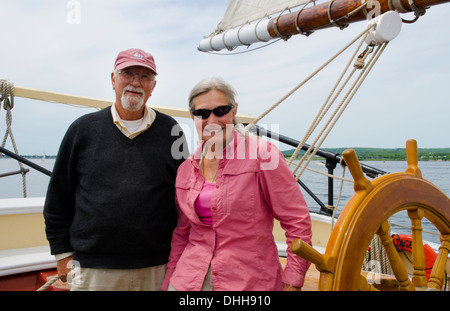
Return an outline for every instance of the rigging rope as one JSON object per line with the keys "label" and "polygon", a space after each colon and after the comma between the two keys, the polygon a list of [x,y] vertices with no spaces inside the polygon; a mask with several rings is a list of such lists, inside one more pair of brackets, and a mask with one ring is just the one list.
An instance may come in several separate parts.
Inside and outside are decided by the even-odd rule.
{"label": "rigging rope", "polygon": [[[332,101],[330,103],[330,98],[337,88],[340,82],[343,78],[346,72],[350,66],[352,61],[356,55],[357,52],[361,46],[363,41],[366,37],[369,29],[366,30],[368,31],[363,33],[363,39],[355,51],[335,85],[329,95],[322,107],[320,109],[316,117],[313,121],[310,127],[289,161],[291,161],[297,156],[299,151],[310,137],[313,132],[317,127],[333,104],[337,97],[341,92],[343,88],[348,82],[355,70],[352,73],[347,79],[346,83],[341,88]],[[300,164],[303,163],[305,157],[311,152],[311,148],[315,146],[311,145],[301,160],[299,164]],[[295,174],[299,166],[294,170],[294,174]],[[314,143],[314,145],[317,141],[317,138]],[[317,151],[317,148],[314,153],[314,155]]]}
{"label": "rigging rope", "polygon": [[51,286],[58,280],[59,280],[59,275],[56,275],[48,279],[46,283],[42,286],[35,291],[44,291],[46,290]]}
{"label": "rigging rope", "polygon": [[[343,163],[343,159],[341,158],[340,164],[343,170],[341,181],[341,183],[338,198],[336,205],[332,208],[333,211],[331,219],[331,231],[333,230],[337,213],[339,210],[339,206],[341,198],[343,191],[344,180],[345,182],[347,179],[343,177],[345,177],[345,171],[346,167]],[[354,182],[354,180],[350,180],[353,182]]]}
{"label": "rigging rope", "polygon": [[[338,88],[350,66],[366,38],[369,32],[374,27],[373,23],[352,40],[343,48],[335,54],[321,66],[304,80],[296,86],[294,88],[245,127],[247,132],[258,122],[298,90],[351,46],[362,37],[362,39],[327,98],[306,133],[288,162],[288,166],[290,166],[306,142],[318,126],[349,82],[357,70],[361,70],[361,72],[327,122],[322,130],[298,163],[293,172],[295,176],[300,166],[302,169],[296,177],[298,180],[317,152],[321,145],[336,123],[363,82],[385,48],[388,43],[384,43],[378,47],[376,51],[369,60],[368,64],[365,64],[366,59],[373,51],[373,47],[370,43],[363,52],[358,56],[354,62],[354,68],[340,88]],[[310,153],[311,154],[305,165],[301,166]]]}
{"label": "rigging rope", "polygon": [[[6,131],[1,146],[4,147],[6,143],[8,136],[10,137],[15,153],[19,154],[18,150],[12,131],[11,127],[12,123],[12,115],[11,110],[14,106],[14,85],[11,81],[0,79],[0,105],[3,101],[3,107],[6,112]],[[22,176],[23,196],[27,198],[26,179],[26,171],[23,167],[23,164],[19,160],[18,162]]]}
{"label": "rigging rope", "polygon": [[[336,109],[322,130],[306,152],[305,153],[294,171],[294,174],[310,152],[316,146],[306,163],[306,167],[315,155],[327,136],[328,136],[331,130],[339,119],[346,108],[374,65],[385,48],[388,43],[384,43],[380,46],[379,46],[369,61],[368,65],[364,66],[361,72]],[[337,97],[341,92],[355,72],[359,68],[355,67],[333,100],[329,105],[333,104]],[[313,129],[317,128],[318,123],[313,123],[312,127]],[[303,169],[297,176],[298,179],[305,169]],[[369,54],[365,53],[364,60]],[[299,145],[297,149],[301,149],[302,145]],[[292,158],[296,155],[294,151]],[[366,49],[366,51],[370,51],[370,49]],[[358,66],[360,65],[360,60]],[[320,138],[323,134],[324,136]],[[320,141],[318,143],[319,137]]]}
{"label": "rigging rope", "polygon": [[355,42],[362,36],[366,34],[373,26],[370,26],[338,52],[334,55],[327,61],[309,76],[299,84],[296,86],[289,92],[278,101],[261,114],[260,116],[256,118],[244,128],[247,130],[249,130],[258,122],[283,102],[299,89],[316,75],[329,64],[345,51],[349,47]]}
{"label": "rigging rope", "polygon": [[[309,76],[295,87],[277,102],[270,107],[245,127],[245,132],[250,131],[253,126],[278,106],[310,80],[339,56],[358,40],[362,38],[360,42],[331,91],[303,138],[299,143],[293,154],[287,162],[288,166],[292,165],[298,154],[312,134],[317,128],[327,113],[353,77],[357,70],[361,71],[339,104],[330,117],[321,131],[300,160],[293,171],[294,176],[299,180],[305,169],[312,170],[308,166],[329,133],[339,119],[373,67],[386,47],[388,42],[379,45],[374,54],[374,45],[371,41],[362,53],[357,56],[358,52],[365,41],[370,31],[376,24],[371,24],[363,31]],[[335,206],[326,206],[333,210],[332,223],[332,229],[334,225],[334,221],[340,201],[343,189],[343,181],[350,181],[344,178],[345,174],[345,166],[341,163],[344,169],[342,179],[331,174],[330,177],[342,180],[337,203]],[[353,62],[353,69],[345,80],[343,84],[339,87],[350,67]],[[305,165],[303,163],[310,153],[310,155]],[[296,175],[296,171],[301,168],[300,174]],[[371,55],[366,65],[367,58]]]}
{"label": "rigging rope", "polygon": [[[302,168],[306,168],[305,169],[313,172],[319,174],[332,178],[343,181],[354,183],[354,181],[355,180],[346,178],[344,177],[345,176],[341,177],[334,175],[330,174],[317,170],[311,168],[306,166],[302,166]],[[342,167],[345,168],[345,166]]]}

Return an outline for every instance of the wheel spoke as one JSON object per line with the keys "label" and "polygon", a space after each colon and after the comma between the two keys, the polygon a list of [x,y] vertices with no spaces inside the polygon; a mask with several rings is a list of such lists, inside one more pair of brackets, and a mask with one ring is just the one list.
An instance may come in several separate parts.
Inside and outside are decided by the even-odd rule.
{"label": "wheel spoke", "polygon": [[379,291],[373,285],[369,283],[366,277],[362,275],[360,275],[358,282],[358,290],[363,291]]}
{"label": "wheel spoke", "polygon": [[[406,290],[441,289],[450,250],[450,198],[433,184],[423,178],[418,165],[417,142],[408,140],[407,147],[408,169],[403,173],[395,173],[381,176],[371,181],[367,180],[364,176],[355,153],[351,150],[346,150],[343,154],[345,162],[353,177],[355,193],[346,205],[331,233],[325,253],[328,261],[333,263],[332,267],[326,271],[321,271],[321,281],[319,289],[329,290]],[[411,252],[413,257],[412,266],[414,270],[411,281],[407,270],[410,266],[397,251],[390,233],[388,219],[394,215],[407,210],[411,223],[412,236],[402,237],[403,240],[412,240],[411,247],[404,249]],[[428,245],[423,245],[423,236],[422,221],[425,217],[441,234],[442,243],[437,258],[432,248]],[[380,257],[372,258],[372,254],[378,253],[378,249],[368,249],[375,232],[384,248],[382,255],[387,257],[391,269],[388,274],[385,268],[376,270],[360,271],[371,262],[377,262]],[[429,278],[426,288],[423,281]],[[428,269],[432,266],[431,276]]]}
{"label": "wheel spoke", "polygon": [[448,255],[450,252],[450,234],[441,234],[441,245],[439,249],[439,253],[432,270],[428,284],[428,288],[436,290],[440,290],[442,286],[442,281],[444,277],[445,270],[447,262]]}
{"label": "wheel spoke", "polygon": [[423,243],[422,232],[422,219],[424,215],[424,212],[422,208],[417,208],[408,210],[408,215],[411,221],[412,239],[412,253],[413,261],[414,275],[412,279],[413,284],[417,287],[427,287],[427,280],[425,270],[425,259]]}
{"label": "wheel spoke", "polygon": [[380,226],[377,232],[380,238],[380,240],[385,249],[388,258],[394,274],[399,284],[401,290],[415,290],[414,286],[409,279],[407,271],[393,243],[393,241],[389,233],[389,225],[387,221],[384,221]]}

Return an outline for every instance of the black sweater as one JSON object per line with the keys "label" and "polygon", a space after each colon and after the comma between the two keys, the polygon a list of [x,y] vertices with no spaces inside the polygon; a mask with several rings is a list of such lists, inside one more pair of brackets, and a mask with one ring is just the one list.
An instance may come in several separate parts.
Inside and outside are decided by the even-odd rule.
{"label": "black sweater", "polygon": [[177,169],[187,155],[186,141],[179,126],[174,119],[156,111],[156,118],[150,128],[133,139],[125,137],[113,122],[110,109],[88,114],[75,121],[69,128],[62,142],[49,184],[44,210],[47,237],[53,254],[75,251],[75,258],[82,267],[124,269],[141,268],[167,263],[170,250],[171,235],[177,221],[174,193],[174,185]]}

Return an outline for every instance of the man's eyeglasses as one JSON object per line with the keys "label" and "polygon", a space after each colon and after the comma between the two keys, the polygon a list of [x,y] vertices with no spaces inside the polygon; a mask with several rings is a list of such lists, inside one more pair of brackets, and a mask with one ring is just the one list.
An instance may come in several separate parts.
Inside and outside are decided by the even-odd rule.
{"label": "man's eyeglasses", "polygon": [[127,69],[118,71],[124,82],[128,83],[132,83],[137,75],[137,78],[138,76],[140,82],[142,85],[146,85],[150,84],[150,82],[154,80],[154,76],[147,74],[139,74],[135,73],[130,70],[125,70]]}
{"label": "man's eyeglasses", "polygon": [[232,105],[222,105],[224,106],[219,106],[213,109],[197,109],[192,111],[192,115],[199,118],[204,119],[208,119],[211,113],[212,112],[215,116],[220,117],[224,116],[230,112],[232,108]]}

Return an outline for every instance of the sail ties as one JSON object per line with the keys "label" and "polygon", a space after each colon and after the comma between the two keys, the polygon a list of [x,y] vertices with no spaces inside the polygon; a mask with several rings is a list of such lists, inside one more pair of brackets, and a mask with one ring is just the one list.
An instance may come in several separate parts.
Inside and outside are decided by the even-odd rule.
{"label": "sail ties", "polygon": [[419,8],[414,4],[413,0],[408,0],[408,5],[409,3],[410,9],[414,12],[415,18],[412,20],[406,20],[402,18],[402,21],[405,23],[413,23],[417,21],[419,17],[423,16],[426,12],[426,9]]}
{"label": "sail ties", "polygon": [[411,20],[401,19],[403,23],[413,23],[417,21],[419,17],[423,16],[426,12],[426,9],[430,8],[429,7],[421,8],[419,8],[415,5],[414,0],[408,0],[408,4],[409,8],[404,5],[403,4],[401,0],[388,0],[388,4],[389,10],[395,11],[401,13],[405,13],[414,12],[415,18]]}
{"label": "sail ties", "polygon": [[[6,130],[5,135],[2,142],[1,147],[5,146],[8,136],[10,137],[15,153],[19,154],[18,150],[12,131],[11,127],[12,123],[12,115],[11,111],[14,106],[14,85],[11,81],[0,79],[0,105],[3,101],[3,107],[6,112]],[[22,176],[23,192],[23,196],[27,198],[26,181],[26,174],[29,170],[24,169],[23,165],[19,160],[18,163],[20,168],[20,172]]]}
{"label": "sail ties", "polygon": [[282,16],[286,9],[282,11],[276,19],[274,19],[273,24],[274,30],[278,37],[284,40],[284,41],[288,41],[289,40],[291,36],[285,36],[279,32],[278,28],[277,24],[278,25],[279,18]]}
{"label": "sail ties", "polygon": [[[330,26],[331,25],[335,25],[341,29],[341,30],[347,28],[349,24],[340,25],[336,23],[337,21],[332,19],[331,12],[331,8],[333,4],[334,0],[333,0],[329,2],[327,12],[328,17]],[[361,5],[360,9],[362,7]]]}
{"label": "sail ties", "polygon": [[300,15],[304,10],[306,7],[311,1],[309,1],[299,10],[295,18],[295,26],[298,33],[307,37],[313,33],[313,31],[306,31],[306,32],[301,29],[299,25],[299,19]]}

